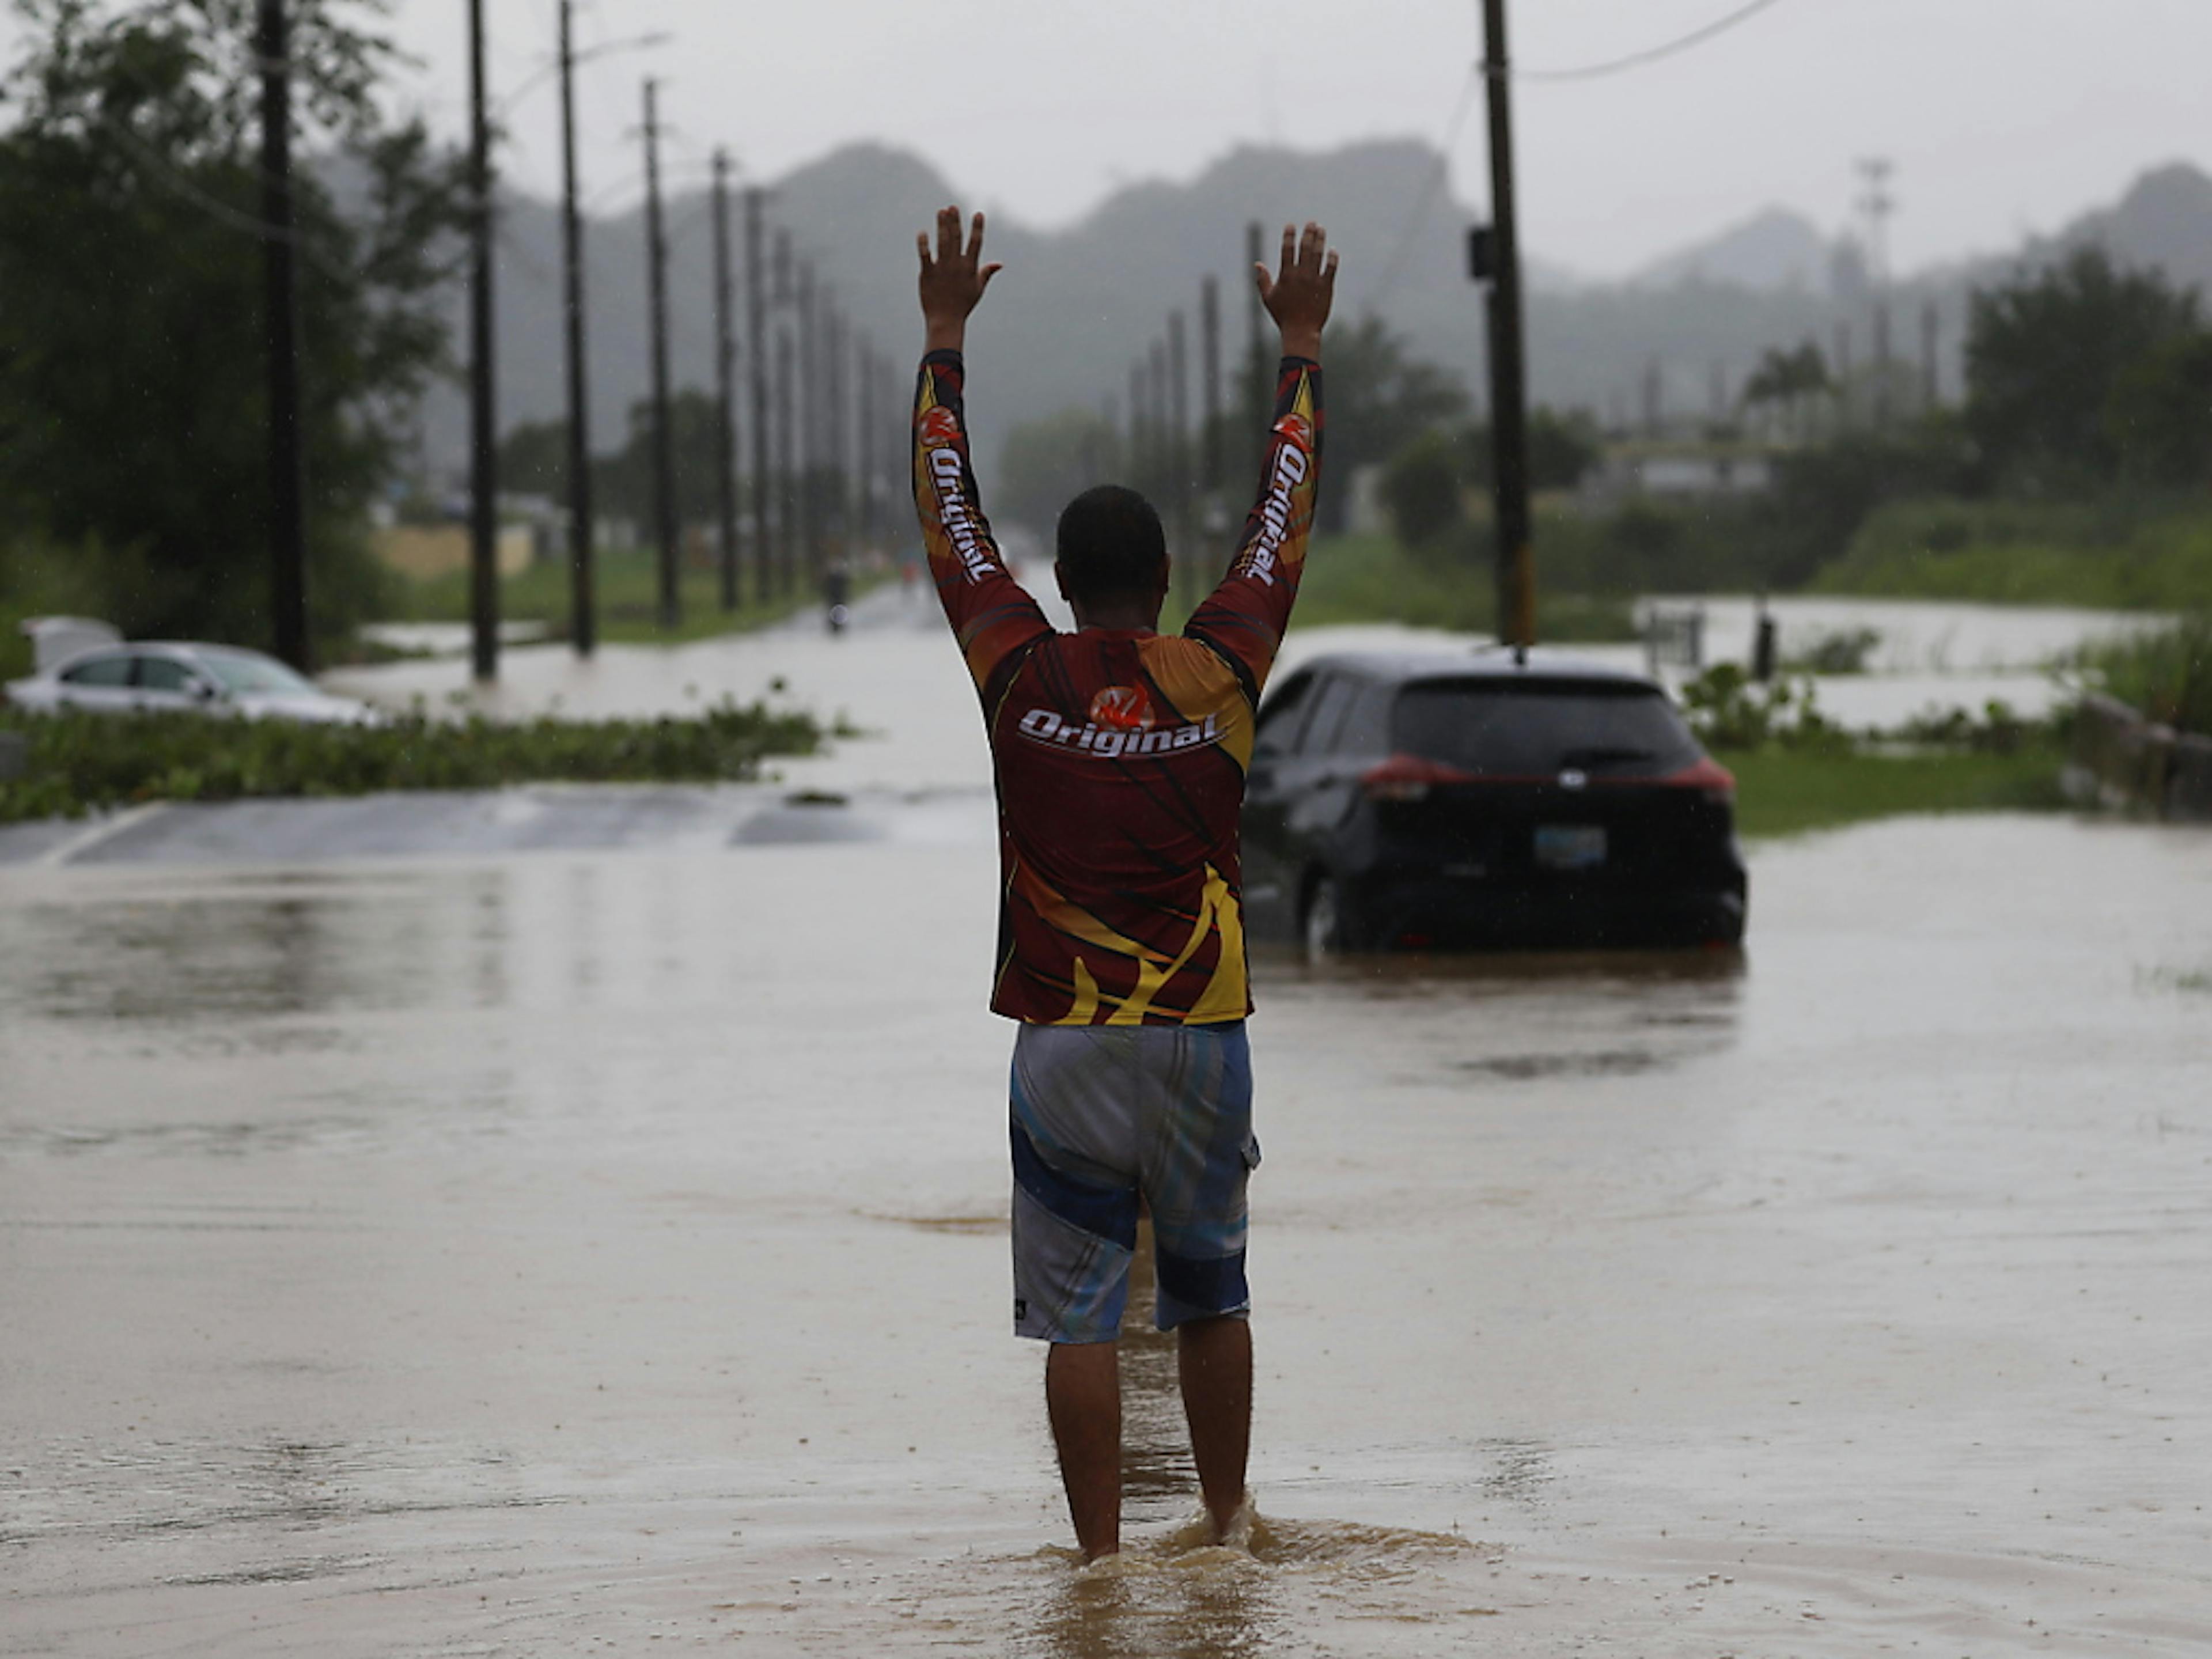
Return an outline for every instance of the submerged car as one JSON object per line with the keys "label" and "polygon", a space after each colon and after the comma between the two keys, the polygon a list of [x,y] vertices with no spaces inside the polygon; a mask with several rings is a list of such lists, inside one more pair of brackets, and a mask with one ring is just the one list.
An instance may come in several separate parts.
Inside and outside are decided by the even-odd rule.
{"label": "submerged car", "polygon": [[1747,922],[1747,876],[1734,830],[1734,778],[1705,752],[1662,688],[1650,678],[1559,653],[1494,648],[1459,655],[1340,654],[1315,659],[1284,678],[1261,708],[1243,817],[1245,905],[1255,930],[1297,937],[1316,951],[1463,946],[1591,948],[1738,944]]}
{"label": "submerged car", "polygon": [[8,683],[8,701],[22,709],[131,713],[185,712],[330,724],[374,724],[382,717],[368,704],[328,694],[278,659],[241,647],[196,642],[106,643],[75,652],[27,678]]}

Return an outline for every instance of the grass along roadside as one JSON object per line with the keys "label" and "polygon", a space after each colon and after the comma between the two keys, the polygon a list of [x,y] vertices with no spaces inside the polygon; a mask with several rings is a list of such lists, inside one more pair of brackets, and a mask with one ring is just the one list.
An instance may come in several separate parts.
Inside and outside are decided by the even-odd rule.
{"label": "grass along roadside", "polygon": [[2054,746],[2038,743],[2013,753],[1942,752],[1905,754],[1767,747],[1754,750],[1720,750],[1716,757],[1737,779],[1736,818],[1740,834],[1752,839],[1779,837],[1901,815],[2066,809],[2059,783],[2062,753]]}
{"label": "grass along roadside", "polygon": [[344,796],[394,790],[489,789],[530,781],[708,782],[752,781],[769,757],[811,754],[832,732],[804,712],[726,702],[693,716],[645,720],[453,721],[412,715],[376,727],[220,719],[194,714],[37,714],[0,708],[0,732],[20,733],[27,746],[21,777],[0,784],[0,823],[69,817],[152,800],[220,800],[253,797]]}
{"label": "grass along roadside", "polygon": [[[1387,532],[1335,535],[1317,538],[1308,553],[1292,626],[1302,629],[1338,624],[1383,622],[1485,635],[1496,633],[1494,584],[1491,571],[1470,556],[1463,560],[1412,552]],[[1545,589],[1539,564],[1539,635],[1548,642],[1624,641],[1637,637],[1627,596],[1576,594]]]}

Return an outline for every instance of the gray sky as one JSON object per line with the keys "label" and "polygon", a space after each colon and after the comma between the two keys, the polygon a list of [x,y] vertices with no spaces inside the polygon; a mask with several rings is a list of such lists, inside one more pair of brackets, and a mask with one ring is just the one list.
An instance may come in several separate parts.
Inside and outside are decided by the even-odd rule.
{"label": "gray sky", "polygon": [[[669,46],[606,58],[585,70],[586,178],[599,202],[631,200],[639,191],[638,78],[663,76],[675,181],[697,179],[713,147],[728,144],[750,174],[769,179],[854,138],[876,137],[921,152],[969,200],[1045,228],[1077,219],[1121,182],[1189,176],[1240,142],[1321,148],[1376,134],[1442,139],[1480,46],[1477,0],[1121,0],[1105,7],[1051,0],[582,0],[578,33],[585,44],[665,29]],[[1893,252],[1899,270],[2006,246],[2113,198],[2144,167],[2180,158],[2212,171],[2203,66],[2212,63],[2211,0],[1782,0],[1733,31],[1671,60],[1603,80],[1516,88],[1525,246],[1533,254],[1594,276],[1620,273],[1773,203],[1800,208],[1832,230],[1849,214],[1854,157],[1884,154],[1897,161]],[[1741,0],[1515,0],[1513,56],[1527,70],[1580,66],[1657,45],[1728,14]],[[464,0],[395,0],[395,27],[425,64],[410,92],[442,129],[459,131],[467,82]],[[550,52],[554,0],[490,0],[495,97],[511,94]],[[556,100],[547,79],[514,102],[507,168],[521,184],[550,191],[557,179]],[[1479,97],[1451,150],[1458,195],[1485,203],[1486,155]]]}

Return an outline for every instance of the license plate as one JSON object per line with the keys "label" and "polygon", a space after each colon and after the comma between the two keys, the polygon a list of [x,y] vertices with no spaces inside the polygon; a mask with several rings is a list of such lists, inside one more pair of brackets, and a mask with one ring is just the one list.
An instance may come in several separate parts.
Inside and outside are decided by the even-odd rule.
{"label": "license plate", "polygon": [[1534,850],[1535,862],[1543,868],[1564,871],[1586,870],[1604,865],[1607,854],[1607,830],[1602,826],[1546,824],[1534,827]]}

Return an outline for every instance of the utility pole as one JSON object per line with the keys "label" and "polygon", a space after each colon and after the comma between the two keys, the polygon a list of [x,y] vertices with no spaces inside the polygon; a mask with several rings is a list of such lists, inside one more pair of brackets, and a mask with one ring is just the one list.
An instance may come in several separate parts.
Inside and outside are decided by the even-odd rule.
{"label": "utility pole", "polygon": [[1269,436],[1267,430],[1273,409],[1273,366],[1264,349],[1263,308],[1252,269],[1264,264],[1262,225],[1257,220],[1249,222],[1246,229],[1246,283],[1248,293],[1248,394],[1250,408],[1246,425],[1250,477],[1256,480],[1264,466]]}
{"label": "utility pole", "polygon": [[1872,354],[1875,368],[1875,412],[1877,427],[1887,427],[1890,412],[1890,380],[1889,283],[1887,222],[1897,203],[1887,187],[1895,165],[1887,158],[1867,157],[1854,163],[1863,186],[1856,204],[1865,221],[1868,264],[1873,295]]}
{"label": "utility pole", "polygon": [[748,361],[752,462],[752,507],[754,580],[757,600],[765,606],[775,591],[769,525],[771,493],[769,457],[768,358],[765,339],[766,295],[763,287],[762,250],[763,191],[757,186],[747,189],[744,198]]}
{"label": "utility pole", "polygon": [[818,582],[822,571],[821,528],[815,472],[819,464],[819,423],[817,312],[814,269],[810,260],[800,259],[796,269],[797,377],[798,410],[794,422],[799,513],[802,552],[809,582]]}
{"label": "utility pole", "polygon": [[856,536],[863,546],[872,546],[875,538],[878,473],[875,456],[878,377],[872,342],[864,332],[856,343],[856,445],[855,471],[859,500]]}
{"label": "utility pole", "polygon": [[1177,309],[1170,314],[1168,340],[1168,422],[1170,432],[1170,494],[1176,545],[1175,562],[1182,600],[1187,609],[1197,604],[1196,573],[1191,511],[1193,494],[1189,460],[1187,331],[1184,313]]}
{"label": "utility pole", "polygon": [[1931,413],[1940,406],[1940,387],[1938,348],[1940,321],[1936,303],[1931,299],[1924,302],[1921,315],[1923,398],[1924,410]]}
{"label": "utility pole", "polygon": [[1143,359],[1133,364],[1129,372],[1127,470],[1133,487],[1141,493],[1146,488],[1149,467],[1148,435],[1145,428],[1145,413],[1147,406],[1146,368]]}
{"label": "utility pole", "polygon": [[824,381],[827,432],[825,444],[830,462],[831,544],[840,562],[848,558],[853,522],[850,487],[848,352],[851,335],[846,317],[825,292],[824,348],[826,359]]}
{"label": "utility pole", "polygon": [[1221,430],[1222,356],[1219,283],[1217,276],[1210,273],[1202,279],[1200,322],[1203,374],[1202,483],[1210,504],[1223,487]]}
{"label": "utility pole", "polygon": [[[1170,393],[1168,381],[1168,356],[1165,340],[1155,338],[1148,350],[1146,422],[1152,477],[1148,491],[1158,503],[1172,490],[1174,472],[1174,441],[1169,426]],[[1170,514],[1169,533],[1173,534],[1172,500],[1166,501]]]}
{"label": "utility pole", "polygon": [[566,434],[570,528],[572,644],[579,657],[591,657],[596,644],[593,501],[592,488],[583,265],[576,142],[572,0],[560,0],[559,47],[563,152],[563,261],[568,415]]}
{"label": "utility pole", "polygon": [[681,621],[680,572],[667,331],[666,252],[659,184],[656,81],[648,78],[644,84],[646,167],[647,188],[647,244],[651,331],[655,515],[659,556],[658,623],[663,629],[674,630]]}
{"label": "utility pole", "polygon": [[257,45],[262,82],[263,247],[267,374],[272,641],[277,656],[303,672],[311,670],[312,645],[307,611],[304,456],[300,424],[300,378],[295,220],[290,179],[290,65],[284,0],[260,0]]}
{"label": "utility pole", "polygon": [[717,465],[719,506],[720,601],[724,611],[736,611],[740,601],[737,515],[734,323],[727,182],[729,161],[726,149],[714,151],[713,207],[716,301],[718,422]]}
{"label": "utility pole", "polygon": [[494,216],[486,90],[486,47],[483,0],[470,0],[471,133],[469,173],[471,191],[471,578],[473,677],[483,683],[496,678],[498,656],[497,475],[494,363],[493,242]]}
{"label": "utility pole", "polygon": [[794,355],[789,323],[780,320],[776,336],[775,370],[775,466],[778,506],[778,591],[787,599],[793,593],[795,581],[798,517],[795,509],[793,469],[793,386]]}
{"label": "utility pole", "polygon": [[1487,278],[1495,513],[1498,548],[1497,586],[1500,641],[1523,650],[1534,641],[1534,600],[1528,474],[1523,327],[1514,182],[1505,0],[1484,0],[1486,82],[1493,221],[1486,234],[1479,230],[1471,246],[1471,262],[1477,279]]}

